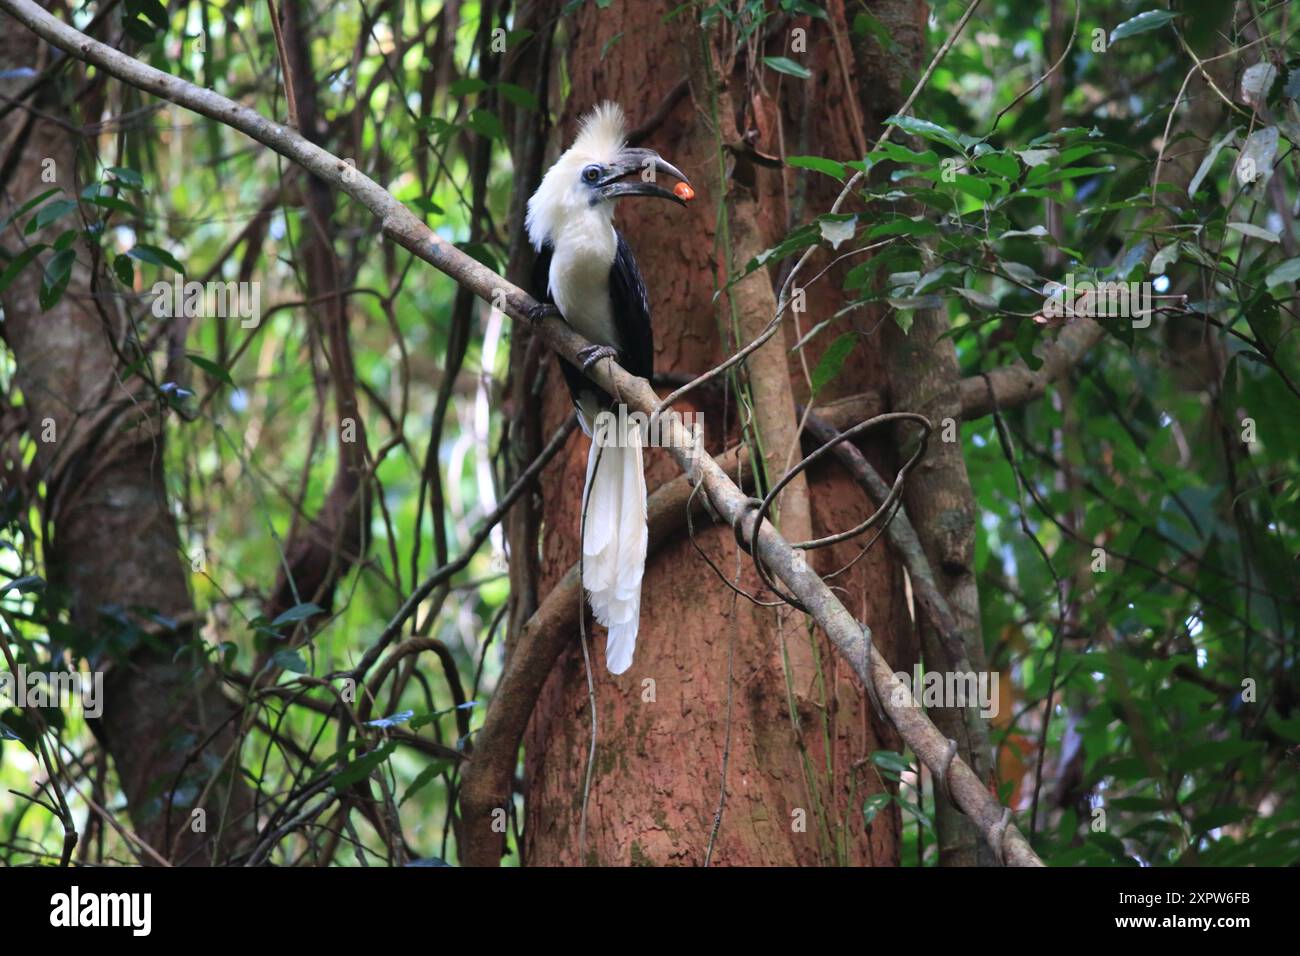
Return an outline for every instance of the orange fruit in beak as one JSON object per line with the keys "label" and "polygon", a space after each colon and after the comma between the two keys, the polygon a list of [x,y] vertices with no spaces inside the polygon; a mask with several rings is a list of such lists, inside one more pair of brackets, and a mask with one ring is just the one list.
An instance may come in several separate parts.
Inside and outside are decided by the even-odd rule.
{"label": "orange fruit in beak", "polygon": [[689,185],[683,182],[678,182],[673,188],[673,192],[676,196],[685,201],[689,201],[693,199],[695,195],[693,188]]}

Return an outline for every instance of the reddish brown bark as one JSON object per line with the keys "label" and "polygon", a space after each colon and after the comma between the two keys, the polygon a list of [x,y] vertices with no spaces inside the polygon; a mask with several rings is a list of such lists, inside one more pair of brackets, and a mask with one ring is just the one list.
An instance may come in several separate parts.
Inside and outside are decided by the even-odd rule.
{"label": "reddish brown bark", "polygon": [[[608,864],[700,864],[708,846],[730,732],[727,802],[712,862],[719,864],[894,864],[898,858],[898,821],[889,813],[864,826],[863,801],[882,787],[867,758],[873,750],[896,747],[893,731],[878,725],[861,688],[819,632],[810,633],[801,614],[755,606],[731,593],[683,538],[658,551],[647,570],[636,662],[617,679],[603,669],[603,632],[594,628],[593,648],[599,739],[591,792],[585,862]],[[708,90],[695,88],[645,141],[691,175],[699,195],[687,210],[653,202],[625,203],[616,220],[636,252],[652,298],[658,371],[699,372],[724,356],[713,293],[728,254],[715,246],[720,181]],[[664,20],[672,3],[616,3],[603,12],[587,7],[569,22],[568,69],[574,85],[560,124],[564,140],[572,138],[576,117],[602,98],[622,102],[636,127],[692,69],[688,44],[700,41],[686,19]],[[544,687],[525,741],[527,794],[526,862],[536,865],[580,863],[578,831],[590,730],[586,680],[576,635]],[[738,113],[729,123],[763,153],[779,154],[778,114],[784,126],[787,152],[856,159],[852,121],[838,105],[857,94],[843,83],[829,32],[819,20],[794,23],[807,31],[810,81],[764,74],[765,91],[748,89],[740,66],[725,79]],[[837,192],[833,181],[761,167],[728,163],[726,202],[749,201],[767,246],[785,236],[788,218],[829,207]],[[914,651],[898,641],[905,613],[897,569],[880,546],[835,580],[849,608],[872,628],[877,647],[900,667],[910,666]],[[575,559],[586,439],[574,437],[561,466],[545,475],[540,593],[546,593]],[[848,477],[833,468],[809,473],[814,534],[844,529],[860,522],[870,506]],[[884,379],[875,339],[864,333],[843,373],[822,398],[866,390]],[[697,529],[697,541],[720,567],[751,593],[758,587],[748,557],[738,557],[730,529]],[[803,331],[844,304],[837,269],[808,289]],[[719,406],[705,408],[708,445],[714,452],[737,435]],[[834,571],[859,553],[851,542],[814,555],[815,568]],[[677,472],[664,452],[652,449],[646,461],[651,489]],[[862,320],[848,317],[821,333],[809,346],[811,365],[830,342]],[[547,390],[543,434],[569,410],[562,388]],[[789,365],[794,396],[808,397],[796,360]],[[771,36],[768,54],[782,54],[788,31]],[[811,278],[829,261],[819,252],[804,274]],[[785,347],[796,341],[794,325],[786,321]],[[832,15],[844,31],[843,10],[833,4]],[[878,468],[891,463],[867,446]],[[732,699],[728,728],[728,653]],[[801,212],[787,207],[787,190]]]}

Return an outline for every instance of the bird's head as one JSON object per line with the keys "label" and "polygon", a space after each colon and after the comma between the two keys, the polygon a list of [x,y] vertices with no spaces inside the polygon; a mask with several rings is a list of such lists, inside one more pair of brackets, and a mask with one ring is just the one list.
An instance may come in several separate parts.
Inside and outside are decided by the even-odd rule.
{"label": "bird's head", "polygon": [[[566,225],[589,221],[594,215],[607,222],[612,218],[614,201],[624,196],[648,196],[668,199],[683,205],[693,194],[686,176],[652,149],[628,148],[625,115],[617,104],[607,102],[598,106],[583,118],[579,134],[573,144],[547,172],[528,204],[526,223],[530,240],[538,250]],[[685,184],[674,191],[662,188],[655,180],[660,172]]]}

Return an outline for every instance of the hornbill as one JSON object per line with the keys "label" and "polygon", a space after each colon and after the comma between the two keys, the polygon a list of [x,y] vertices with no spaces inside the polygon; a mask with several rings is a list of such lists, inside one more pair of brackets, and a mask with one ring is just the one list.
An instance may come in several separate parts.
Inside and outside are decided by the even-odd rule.
{"label": "hornbill", "polygon": [[[606,664],[611,673],[621,674],[631,665],[639,622],[641,587],[647,547],[646,494],[640,429],[615,414],[614,399],[582,374],[596,362],[609,356],[633,374],[649,379],[653,370],[653,336],[645,287],[629,245],[613,225],[614,201],[625,196],[655,196],[684,204],[693,194],[687,177],[652,150],[627,147],[624,112],[614,103],[602,103],[583,119],[576,141],[548,170],[528,204],[526,222],[529,238],[538,252],[531,293],[541,304],[533,317],[557,313],[594,345],[581,352],[582,372],[561,358],[560,364],[584,431],[591,439],[584,489],[581,532],[583,582],[596,620],[607,629]],[[655,184],[656,172],[680,180],[673,192]]]}

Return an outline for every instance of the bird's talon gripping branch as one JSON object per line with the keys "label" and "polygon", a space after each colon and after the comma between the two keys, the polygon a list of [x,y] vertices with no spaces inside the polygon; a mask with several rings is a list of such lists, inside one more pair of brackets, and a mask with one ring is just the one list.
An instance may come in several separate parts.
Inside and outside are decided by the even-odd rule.
{"label": "bird's talon gripping branch", "polygon": [[600,345],[592,345],[581,350],[576,354],[581,363],[581,368],[585,374],[596,362],[606,358],[618,359],[618,351],[612,347]]}
{"label": "bird's talon gripping branch", "polygon": [[527,316],[530,322],[535,325],[538,324],[546,318],[553,316],[559,317],[561,313],[554,303],[542,302],[531,307],[527,312]]}

